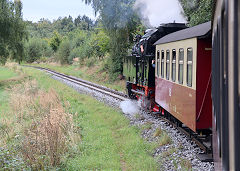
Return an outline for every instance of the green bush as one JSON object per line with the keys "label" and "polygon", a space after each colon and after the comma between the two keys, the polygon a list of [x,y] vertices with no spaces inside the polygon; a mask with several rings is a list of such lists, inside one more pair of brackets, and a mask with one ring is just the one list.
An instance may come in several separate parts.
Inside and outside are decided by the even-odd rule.
{"label": "green bush", "polygon": [[46,40],[41,40],[42,47],[41,51],[42,49],[42,57],[51,57],[52,56],[54,51],[53,51]]}
{"label": "green bush", "polygon": [[25,60],[30,63],[31,63],[39,59],[44,56],[45,57],[49,57],[51,56],[53,52],[49,46],[46,40],[44,40],[40,38],[33,38],[26,42],[25,47]]}
{"label": "green bush", "polygon": [[91,57],[90,59],[89,57],[86,61],[86,66],[89,67],[93,66],[95,64],[96,60],[95,58]]}
{"label": "green bush", "polygon": [[71,64],[72,62],[72,57],[70,55],[71,51],[72,47],[71,49],[71,45],[70,41],[66,39],[66,40],[63,41],[59,47],[58,52],[57,50],[57,54],[58,60],[59,60],[61,64]]}
{"label": "green bush", "polygon": [[105,57],[102,62],[103,62],[99,71],[99,72],[104,71],[109,71],[109,70],[111,66],[111,59],[108,53],[107,55],[106,53]]}
{"label": "green bush", "polygon": [[62,39],[58,32],[57,31],[53,31],[55,32],[52,34],[54,34],[52,38],[50,40],[49,45],[55,53],[58,49],[62,41]]}

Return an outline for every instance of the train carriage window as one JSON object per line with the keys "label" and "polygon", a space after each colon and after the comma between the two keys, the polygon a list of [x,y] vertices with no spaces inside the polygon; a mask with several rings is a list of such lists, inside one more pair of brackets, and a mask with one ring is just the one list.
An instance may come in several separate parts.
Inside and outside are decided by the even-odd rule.
{"label": "train carriage window", "polygon": [[183,74],[184,66],[183,68],[184,64],[184,49],[180,48],[182,49],[179,49],[179,61],[178,76],[178,80],[180,84],[183,84]]}
{"label": "train carriage window", "polygon": [[172,51],[172,81],[175,82],[176,80],[176,51],[174,48]]}
{"label": "train carriage window", "polygon": [[166,52],[166,79],[169,80],[170,70],[170,52],[168,49]]}
{"label": "train carriage window", "polygon": [[160,74],[159,74],[160,60],[160,53],[161,52],[157,51],[157,62],[156,60],[157,66],[157,76],[159,77]]}
{"label": "train carriage window", "polygon": [[161,77],[164,78],[164,50],[162,50],[161,53]]}
{"label": "train carriage window", "polygon": [[192,77],[193,63],[193,52],[192,48],[188,48],[187,51],[187,85],[190,87],[192,87]]}

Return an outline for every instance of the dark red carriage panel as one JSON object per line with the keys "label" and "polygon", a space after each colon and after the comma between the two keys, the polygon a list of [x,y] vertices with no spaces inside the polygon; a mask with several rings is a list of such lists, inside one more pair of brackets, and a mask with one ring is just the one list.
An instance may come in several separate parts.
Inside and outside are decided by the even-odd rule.
{"label": "dark red carriage panel", "polygon": [[196,84],[196,118],[197,130],[202,129],[207,129],[212,127],[212,109],[211,88],[211,40],[209,39],[198,39],[197,42],[197,63]]}
{"label": "dark red carriage panel", "polygon": [[196,131],[196,91],[191,88],[190,88],[180,85],[174,83],[160,78],[155,77],[156,88],[155,93],[155,100],[157,104],[158,104],[187,126],[194,131]]}

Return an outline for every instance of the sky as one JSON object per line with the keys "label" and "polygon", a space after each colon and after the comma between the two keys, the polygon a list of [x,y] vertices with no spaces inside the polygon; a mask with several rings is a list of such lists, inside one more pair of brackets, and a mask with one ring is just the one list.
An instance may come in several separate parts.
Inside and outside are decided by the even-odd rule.
{"label": "sky", "polygon": [[27,20],[36,22],[40,20],[42,18],[48,19],[52,21],[54,19],[58,19],[58,17],[63,17],[71,15],[74,19],[75,18],[79,15],[83,16],[84,14],[93,19],[95,19],[95,15],[93,10],[91,6],[85,5],[85,3],[81,0],[22,0],[23,6],[23,16],[24,20]]}

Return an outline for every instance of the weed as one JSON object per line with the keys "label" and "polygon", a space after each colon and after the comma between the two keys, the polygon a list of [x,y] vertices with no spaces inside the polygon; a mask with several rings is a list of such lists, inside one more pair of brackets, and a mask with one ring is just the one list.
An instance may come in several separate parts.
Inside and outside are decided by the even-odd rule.
{"label": "weed", "polygon": [[87,67],[91,67],[95,64],[96,60],[96,59],[92,57],[87,59],[86,60],[86,65]]}
{"label": "weed", "polygon": [[184,148],[184,147],[181,142],[178,146],[178,149],[183,150]]}
{"label": "weed", "polygon": [[72,116],[65,112],[64,106],[69,110],[71,106],[67,100],[63,105],[57,93],[52,88],[47,92],[39,89],[36,80],[29,81],[22,84],[14,86],[8,91],[11,91],[10,102],[13,112],[16,116],[16,121],[4,119],[0,120],[0,131],[4,132],[7,135],[1,134],[3,137],[2,141],[4,141],[4,137],[9,138],[16,134],[17,130],[22,130],[22,139],[24,139],[21,145],[22,146],[21,151],[24,161],[34,170],[43,170],[48,169],[51,167],[56,167],[60,165],[62,156],[67,152],[69,147],[73,146],[80,141],[78,128],[74,128]]}
{"label": "weed", "polygon": [[61,155],[67,151],[67,146],[66,144],[68,140],[68,135],[72,128],[71,119],[68,115],[64,113],[64,109],[59,104],[55,109],[51,109],[49,114],[45,118],[39,122],[33,122],[30,128],[25,131],[25,140],[23,144],[23,149],[22,151],[24,158],[31,167],[35,169],[44,169],[44,165],[51,166],[56,166],[60,164]]}
{"label": "weed", "polygon": [[156,137],[160,136],[162,133],[162,131],[160,127],[158,127],[155,131],[154,135],[152,136]]}
{"label": "weed", "polygon": [[180,164],[183,170],[191,170],[192,168],[191,162],[189,160],[185,159],[181,159]]}
{"label": "weed", "polygon": [[173,159],[173,164],[175,169],[177,170],[178,169],[178,165],[175,159]]}
{"label": "weed", "polygon": [[143,130],[147,130],[151,129],[153,122],[147,121],[149,122],[147,122],[143,125],[142,125],[141,129]]}
{"label": "weed", "polygon": [[13,123],[9,121],[11,120],[5,119],[1,119],[0,122],[0,135],[1,139],[6,138],[4,137],[9,138],[9,133],[11,129],[11,124]]}
{"label": "weed", "polygon": [[145,118],[143,115],[137,114],[136,113],[135,118],[139,120],[144,120]]}
{"label": "weed", "polygon": [[26,169],[26,167],[23,160],[18,156],[17,155],[16,153],[9,150],[5,148],[0,147],[0,170],[22,170]]}
{"label": "weed", "polygon": [[167,144],[171,144],[172,140],[171,139],[167,134],[165,131],[164,134],[163,132],[160,138],[159,145],[162,146]]}
{"label": "weed", "polygon": [[161,156],[164,158],[170,156],[170,152],[169,151],[165,151],[163,152],[162,152]]}
{"label": "weed", "polygon": [[177,149],[175,148],[171,148],[166,151],[162,153],[162,157],[167,157],[171,155],[175,152],[176,152]]}

